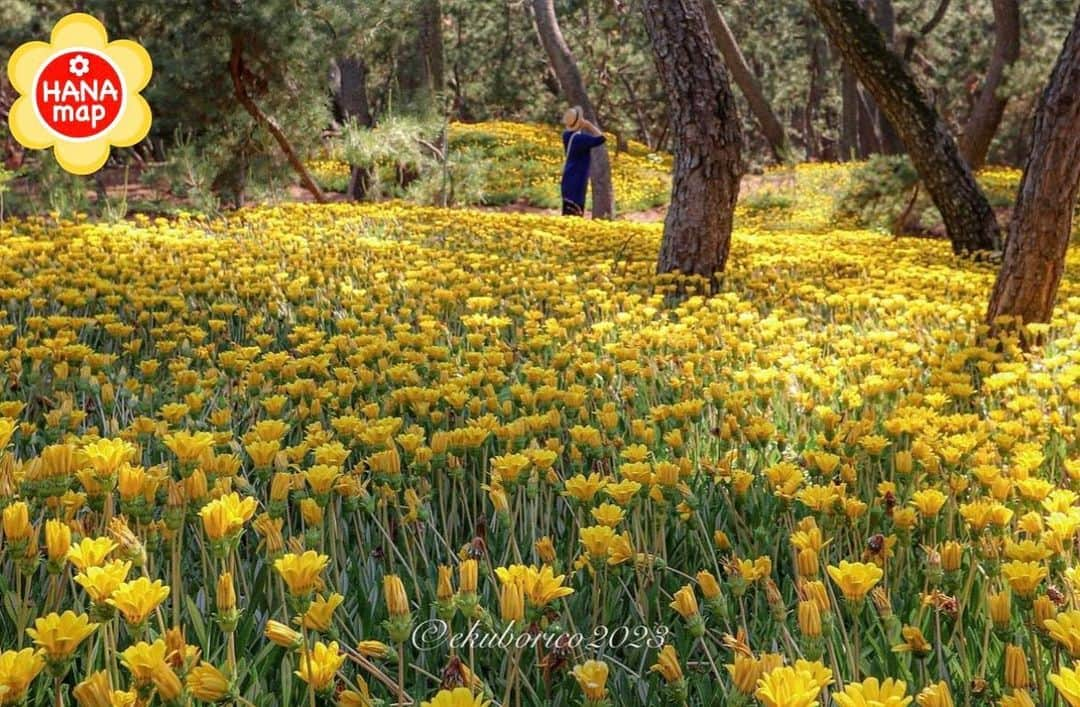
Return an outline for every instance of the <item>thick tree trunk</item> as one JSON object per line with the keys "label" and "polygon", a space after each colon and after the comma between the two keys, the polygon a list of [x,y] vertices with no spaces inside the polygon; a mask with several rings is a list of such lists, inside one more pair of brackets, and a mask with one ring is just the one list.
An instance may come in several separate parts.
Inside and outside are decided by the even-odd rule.
{"label": "thick tree trunk", "polygon": [[810,0],[811,5],[832,40],[899,134],[934,203],[941,213],[954,250],[958,252],[999,249],[1000,230],[991,207],[959,152],[953,139],[940,117],[922,94],[900,57],[886,45],[882,34],[855,0]]}
{"label": "thick tree trunk", "polygon": [[716,287],[716,274],[724,270],[729,252],[734,211],[742,173],[741,140],[737,111],[722,60],[705,26],[702,4],[713,0],[643,0],[644,17],[659,74],[668,96],[676,142],[673,187],[658,263],[658,272],[704,276]]}
{"label": "thick tree trunk", "polygon": [[[367,66],[358,56],[341,57],[336,60],[339,80],[336,94],[336,98],[340,112],[345,120],[355,120],[361,127],[371,127],[374,123],[368,100],[366,83],[367,75]],[[366,194],[370,184],[370,175],[367,169],[356,165],[352,165],[350,178],[346,193],[348,197],[354,200],[362,200]]]}
{"label": "thick tree trunk", "polygon": [[417,0],[414,13],[415,34],[400,47],[397,80],[405,102],[420,111],[430,111],[436,109],[436,96],[445,89],[445,65],[442,29],[443,19],[441,0]]}
{"label": "thick tree trunk", "polygon": [[441,0],[421,0],[419,10],[420,14],[418,31],[417,48],[421,64],[421,80],[424,87],[434,95],[443,91],[445,87],[445,70],[444,47],[442,31],[443,17]]}
{"label": "thick tree trunk", "polygon": [[238,101],[254,120],[268,131],[278,144],[290,165],[296,172],[303,187],[310,192],[317,203],[325,203],[327,199],[275,119],[262,111],[249,93],[244,83],[243,51],[244,47],[242,38],[237,32],[231,35],[230,72],[235,95]]}
{"label": "thick tree trunk", "polygon": [[[538,34],[552,69],[558,79],[562,94],[570,104],[580,106],[586,119],[603,129],[585,88],[584,82],[572,53],[562,34],[555,12],[553,0],[532,0],[532,7]],[[591,163],[590,180],[592,187],[592,214],[594,218],[611,219],[614,214],[614,195],[612,186],[610,160],[605,146],[601,146],[593,151]]]}
{"label": "thick tree trunk", "polygon": [[373,123],[367,91],[367,68],[363,60],[356,56],[339,57],[335,62],[339,79],[335,96],[341,116],[347,120],[351,118],[361,125],[369,128]]}
{"label": "thick tree trunk", "polygon": [[862,154],[859,145],[859,104],[860,100],[857,81],[854,75],[845,64],[841,69],[841,125],[840,132],[839,157],[841,161],[849,161]]}
{"label": "thick tree trunk", "polygon": [[1032,148],[1025,167],[1010,228],[1002,267],[995,285],[988,310],[988,320],[992,323],[999,317],[1019,318],[1023,323],[1049,322],[1063,271],[1080,181],[1080,29],[1079,11],[1044,93],[1036,115]]}
{"label": "thick tree trunk", "polygon": [[985,163],[990,146],[1000,124],[1008,99],[998,95],[1006,70],[1018,59],[1020,52],[1020,25],[1021,21],[1018,0],[992,0],[995,23],[995,40],[991,59],[986,76],[980,88],[978,97],[965,125],[959,142],[961,153],[974,171],[981,168]]}
{"label": "thick tree trunk", "polygon": [[787,140],[784,129],[763,92],[760,83],[747,62],[734,36],[716,4],[716,0],[702,0],[702,6],[710,32],[735,83],[743,94],[764,136],[768,142],[774,157],[778,161],[784,161],[788,154]]}

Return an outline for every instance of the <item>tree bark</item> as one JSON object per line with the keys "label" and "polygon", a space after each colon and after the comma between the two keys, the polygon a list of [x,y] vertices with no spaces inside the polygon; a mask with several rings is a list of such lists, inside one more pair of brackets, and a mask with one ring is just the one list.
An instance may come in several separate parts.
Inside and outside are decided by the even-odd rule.
{"label": "tree bark", "polygon": [[[358,125],[369,128],[373,126],[374,122],[369,105],[366,86],[367,68],[363,60],[355,56],[349,56],[336,59],[339,81],[336,98],[340,112],[346,121],[351,119],[356,121]],[[370,175],[367,169],[353,164],[346,193],[349,198],[357,201],[364,198],[370,185]]]}
{"label": "tree bark", "polygon": [[887,46],[882,34],[855,0],[810,0],[811,5],[833,42],[899,134],[934,203],[940,212],[955,252],[997,250],[1000,243],[1000,228],[991,207],[941,118],[923,95],[900,57]]}
{"label": "tree bark", "polygon": [[722,60],[706,28],[702,3],[712,0],[644,0],[643,5],[646,29],[650,38],[657,68],[669,100],[675,140],[673,189],[658,261],[658,272],[703,276],[716,288],[716,275],[724,270],[729,253],[734,211],[743,170],[738,114]]}
{"label": "tree bark", "polygon": [[857,81],[854,75],[846,65],[841,66],[841,121],[839,155],[840,161],[850,161],[861,154],[859,143],[859,105],[860,99]]}
{"label": "tree bark", "polygon": [[420,59],[421,79],[423,86],[433,96],[443,91],[445,87],[445,70],[444,47],[442,30],[443,16],[441,0],[421,0],[419,9],[420,13],[417,44],[418,55]]}
{"label": "tree bark", "polygon": [[721,54],[733,80],[743,94],[776,160],[783,161],[788,157],[787,137],[784,129],[763,92],[760,83],[745,58],[729,26],[717,7],[715,0],[703,0],[702,5],[709,31]]}
{"label": "tree bark", "polygon": [[[876,23],[885,39],[886,45],[891,51],[895,42],[896,22],[895,11],[891,0],[875,0],[874,14]],[[879,110],[874,110],[881,137],[881,146],[884,153],[893,155],[904,153],[903,143],[885,114]]]}
{"label": "tree bark", "polygon": [[993,7],[995,26],[995,41],[989,66],[974,106],[964,128],[959,142],[961,153],[974,171],[981,168],[985,163],[990,146],[1000,124],[1009,98],[997,95],[1008,68],[1018,59],[1020,52],[1020,25],[1021,21],[1018,0],[993,0]]}
{"label": "tree bark", "polygon": [[316,202],[324,203],[328,200],[294,149],[284,132],[274,118],[264,113],[249,94],[243,80],[243,41],[239,33],[233,33],[231,37],[230,73],[236,98],[257,123],[265,127],[278,144],[289,163],[299,176],[301,183],[312,195]]}
{"label": "tree bark", "polygon": [[1011,223],[1002,266],[993,291],[987,317],[992,325],[998,317],[1010,317],[1023,323],[1049,322],[1063,271],[1080,181],[1080,86],[1080,10],[1064,46],[1041,98],[1034,125],[1033,144],[1024,171]]}
{"label": "tree bark", "polygon": [[[532,0],[532,7],[538,35],[553,71],[558,79],[562,94],[570,104],[580,106],[585,118],[602,129],[593,105],[590,100],[576,62],[559,26],[555,12],[553,0]],[[590,173],[590,180],[592,187],[592,217],[610,219],[614,214],[614,196],[611,177],[611,168],[607,148],[603,145],[593,151]]]}

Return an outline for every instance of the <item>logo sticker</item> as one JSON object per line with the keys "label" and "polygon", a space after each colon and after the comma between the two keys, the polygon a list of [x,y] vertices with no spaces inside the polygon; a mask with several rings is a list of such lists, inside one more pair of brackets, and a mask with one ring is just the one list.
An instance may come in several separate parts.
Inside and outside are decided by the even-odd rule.
{"label": "logo sticker", "polygon": [[91,15],[76,13],[63,18],[54,26],[49,43],[36,41],[23,44],[12,55],[8,63],[8,75],[13,87],[20,95],[10,110],[9,123],[12,135],[22,145],[31,149],[53,148],[55,157],[62,168],[77,175],[91,174],[101,168],[107,160],[112,146],[123,147],[134,145],[145,137],[151,125],[151,110],[140,93],[152,76],[152,63],[145,49],[129,39],[109,42],[105,27]]}

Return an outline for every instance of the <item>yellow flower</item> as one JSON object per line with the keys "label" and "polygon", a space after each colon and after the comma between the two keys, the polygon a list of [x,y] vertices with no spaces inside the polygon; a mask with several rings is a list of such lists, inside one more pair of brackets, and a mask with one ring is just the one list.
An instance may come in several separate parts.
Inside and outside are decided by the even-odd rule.
{"label": "yellow flower", "polygon": [[240,498],[238,493],[230,493],[220,498],[210,501],[201,509],[199,514],[202,519],[204,528],[208,538],[212,541],[222,540],[226,538],[235,538],[242,530],[245,523],[252,518],[257,508],[257,501],[251,497]]}
{"label": "yellow flower", "polygon": [[[777,667],[762,676],[759,680],[754,695],[767,707],[811,707],[818,704],[817,698],[822,688],[831,682],[831,671],[816,671],[809,669],[807,662],[800,660],[796,666],[785,666]],[[828,681],[822,685],[823,679]]]}
{"label": "yellow flower", "polygon": [[299,669],[294,673],[317,692],[325,692],[333,687],[335,674],[345,660],[345,656],[340,653],[338,643],[334,641],[328,645],[318,641],[310,651],[302,652],[298,659]]}
{"label": "yellow flower", "polygon": [[392,649],[385,643],[375,640],[368,640],[364,641],[360,641],[357,646],[357,650],[361,655],[371,658],[384,659],[390,657],[393,653]]}
{"label": "yellow flower", "polygon": [[584,694],[586,699],[592,701],[601,701],[607,698],[606,683],[609,672],[609,667],[604,661],[588,660],[583,663],[575,666],[571,672],[578,683]]}
{"label": "yellow flower", "polygon": [[186,684],[191,695],[200,700],[213,703],[224,701],[231,693],[231,687],[228,679],[222,672],[212,665],[203,661],[189,672],[186,678]]}
{"label": "yellow flower", "polygon": [[28,687],[45,666],[45,661],[40,652],[27,648],[19,651],[10,650],[0,653],[0,705],[6,705],[19,703],[27,693]]}
{"label": "yellow flower", "polygon": [[625,515],[625,511],[621,508],[613,504],[605,503],[597,507],[591,509],[590,513],[598,524],[613,527],[617,526],[623,519]]}
{"label": "yellow flower", "polygon": [[657,657],[657,662],[649,668],[651,672],[659,672],[668,683],[675,683],[683,679],[683,674],[674,645],[667,644],[660,651]]}
{"label": "yellow flower", "polygon": [[440,690],[431,701],[425,701],[421,703],[421,707],[485,707],[489,704],[489,701],[484,700],[482,694],[475,694],[466,687],[458,687],[451,690]]}
{"label": "yellow flower", "polygon": [[565,494],[583,503],[591,502],[594,496],[607,485],[607,479],[597,473],[593,473],[586,477],[580,474],[574,477],[567,479],[565,483]]}
{"label": "yellow flower", "polygon": [[101,567],[110,553],[118,547],[110,538],[103,536],[96,538],[85,538],[68,550],[67,557],[78,570],[84,571],[91,567]]}
{"label": "yellow flower", "polygon": [[191,464],[197,462],[214,447],[214,434],[204,431],[197,432],[179,431],[164,436],[163,442],[174,454],[181,464]]}
{"label": "yellow flower", "polygon": [[153,666],[151,670],[151,680],[155,686],[158,697],[163,701],[167,703],[176,700],[181,694],[183,689],[183,685],[173,669],[165,662],[163,661]]}
{"label": "yellow flower", "polygon": [[1080,707],[1080,663],[1074,663],[1073,668],[1063,667],[1058,672],[1049,674],[1049,679],[1063,699],[1072,707]]}
{"label": "yellow flower", "polygon": [[42,649],[49,659],[55,661],[63,660],[72,654],[83,640],[92,634],[100,624],[90,622],[86,614],[77,615],[69,610],[60,615],[53,613],[36,619],[33,627],[25,630],[36,646]]}
{"label": "yellow flower", "polygon": [[136,692],[125,692],[111,689],[108,672],[103,670],[92,674],[75,686],[72,692],[78,703],[79,707],[134,707],[137,697]]}
{"label": "yellow flower", "polygon": [[140,577],[132,581],[126,582],[117,587],[107,602],[118,609],[129,624],[134,625],[142,624],[153,610],[169,595],[169,587],[164,585],[160,580],[151,581],[145,577]]}
{"label": "yellow flower", "polygon": [[386,575],[383,580],[384,595],[390,616],[405,616],[410,613],[409,600],[403,583],[399,576],[395,575]]}
{"label": "yellow flower", "polygon": [[302,643],[302,635],[297,631],[282,623],[272,620],[268,620],[264,632],[265,636],[271,641],[279,646],[291,649],[299,648]]}
{"label": "yellow flower", "polygon": [[1002,696],[999,702],[999,707],[1037,707],[1028,693],[1024,690],[1017,689],[1010,695]]}
{"label": "yellow flower", "polygon": [[1072,658],[1080,658],[1080,611],[1072,610],[1057,614],[1055,618],[1046,620],[1043,624],[1044,628],[1056,642],[1060,643],[1068,652]]}
{"label": "yellow flower", "polygon": [[453,598],[454,593],[452,577],[453,572],[451,567],[447,565],[439,565],[437,569],[438,573],[436,596],[439,601],[446,602]]}
{"label": "yellow flower", "polygon": [[938,489],[932,488],[918,490],[914,492],[910,502],[924,518],[932,518],[936,516],[947,501],[948,497]]}
{"label": "yellow flower", "polygon": [[1029,685],[1029,674],[1026,656],[1022,648],[1011,643],[1006,645],[1005,650],[1005,685],[1011,688],[1021,690],[1026,689]]}
{"label": "yellow flower", "polygon": [[458,569],[459,573],[459,591],[464,594],[475,594],[477,589],[478,577],[478,562],[474,559],[468,559],[461,562]]}
{"label": "yellow flower", "polygon": [[527,598],[534,607],[541,608],[556,600],[574,594],[574,588],[564,586],[565,575],[555,576],[551,566],[543,565],[538,572],[531,566],[526,577],[524,588]]}
{"label": "yellow flower", "polygon": [[882,578],[884,574],[883,570],[876,565],[865,563],[854,563],[842,560],[839,566],[828,565],[827,570],[829,575],[841,590],[847,600],[855,602],[862,601],[869,592]]}
{"label": "yellow flower", "polygon": [[524,594],[521,585],[517,583],[504,584],[501,588],[499,602],[501,619],[505,622],[518,622],[524,620]]}
{"label": "yellow flower", "polygon": [[140,641],[124,650],[120,655],[122,664],[127,668],[136,684],[144,685],[152,681],[155,670],[159,666],[164,665],[167,652],[167,646],[163,640],[159,639],[152,644]]}
{"label": "yellow flower", "polygon": [[22,501],[15,501],[2,510],[2,528],[6,541],[10,543],[28,539],[33,531],[29,521],[29,509],[26,503]]}
{"label": "yellow flower", "polygon": [[1001,572],[1014,592],[1018,595],[1024,597],[1031,596],[1042,581],[1048,574],[1047,568],[1036,562],[1011,561],[1001,565]]}
{"label": "yellow flower", "polygon": [[81,450],[81,456],[100,478],[110,477],[116,474],[122,464],[131,461],[136,449],[129,443],[121,439],[102,439],[88,445]]}
{"label": "yellow flower", "polygon": [[916,703],[922,707],[954,707],[954,705],[948,685],[943,681],[928,686],[919,693],[916,698]]}
{"label": "yellow flower", "polygon": [[328,632],[332,624],[335,609],[343,602],[344,598],[341,594],[331,593],[326,599],[321,595],[316,596],[311,603],[303,617],[302,624],[306,629],[322,632]]}
{"label": "yellow flower", "polygon": [[850,683],[846,685],[843,692],[833,694],[833,700],[840,707],[907,707],[914,699],[906,694],[906,683],[889,678],[880,683],[876,677],[870,677],[859,683]]}
{"label": "yellow flower", "polygon": [[131,567],[131,562],[115,560],[100,566],[92,566],[75,576],[74,581],[82,586],[92,601],[98,604],[106,603],[120,585],[124,582]]}
{"label": "yellow flower", "polygon": [[699,606],[692,585],[687,584],[675,592],[673,596],[673,601],[668,605],[672,608],[685,619],[691,619],[699,614]]}
{"label": "yellow flower", "polygon": [[295,596],[306,596],[315,590],[317,584],[321,582],[321,574],[329,562],[329,557],[318,553],[312,550],[307,550],[301,554],[289,553],[274,561],[274,567],[284,580],[291,594]]}
{"label": "yellow flower", "polygon": [[612,528],[600,525],[581,528],[579,535],[579,540],[586,550],[590,557],[601,559],[605,559],[616,536],[616,534]]}
{"label": "yellow flower", "polygon": [[50,562],[57,563],[58,568],[66,558],[71,546],[71,529],[69,525],[61,520],[50,519],[45,522],[45,534],[47,555]]}
{"label": "yellow flower", "polygon": [[801,633],[805,636],[811,638],[816,638],[822,636],[822,625],[820,609],[816,601],[810,600],[799,601],[797,611],[798,623]]}
{"label": "yellow flower", "polygon": [[904,626],[901,632],[904,642],[893,647],[892,651],[897,653],[910,652],[918,657],[922,657],[928,654],[932,647],[918,627],[912,626]]}

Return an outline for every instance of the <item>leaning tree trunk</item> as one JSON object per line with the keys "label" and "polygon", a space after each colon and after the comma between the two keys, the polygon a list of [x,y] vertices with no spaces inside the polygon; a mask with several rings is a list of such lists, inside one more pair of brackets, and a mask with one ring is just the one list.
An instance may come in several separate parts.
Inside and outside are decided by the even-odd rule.
{"label": "leaning tree trunk", "polygon": [[[599,127],[600,123],[585,88],[584,82],[572,53],[561,32],[552,0],[531,0],[538,35],[559,83],[563,95],[571,104],[580,106],[586,119]],[[602,145],[593,151],[590,174],[592,189],[592,217],[610,219],[614,214],[614,197],[611,176],[611,166],[606,146]]]}
{"label": "leaning tree trunk", "polygon": [[[340,112],[346,121],[353,120],[360,126],[370,128],[374,123],[368,99],[366,82],[367,76],[367,66],[358,56],[348,56],[337,59],[338,83],[335,96]],[[366,194],[370,181],[370,175],[367,168],[352,164],[349,183],[347,189],[347,196],[354,200],[362,200]]]}
{"label": "leaning tree trunk", "polygon": [[274,118],[262,111],[248,91],[244,78],[246,70],[243,61],[244,44],[242,37],[237,31],[231,35],[231,46],[229,67],[235,96],[241,105],[257,123],[266,129],[276,141],[290,165],[300,178],[301,185],[311,193],[314,200],[319,203],[325,203],[327,199],[280,126]]}
{"label": "leaning tree trunk", "polygon": [[715,0],[702,0],[702,6],[710,32],[734,81],[744,96],[760,127],[762,133],[768,142],[775,159],[781,161],[787,160],[788,152],[786,133],[763,92],[760,83],[747,62],[729,26],[717,7]]}
{"label": "leaning tree trunk", "polygon": [[942,120],[923,95],[900,57],[887,46],[882,34],[855,0],[810,0],[811,5],[833,42],[899,134],[934,203],[940,211],[955,252],[994,250],[1000,248],[1000,228],[990,205],[967,164],[959,154],[956,144]]}
{"label": "leaning tree trunk", "polygon": [[676,138],[672,197],[666,219],[657,272],[676,272],[707,277],[715,290],[716,274],[724,270],[729,252],[734,212],[742,173],[741,140],[737,111],[722,60],[705,26],[702,4],[713,0],[643,0],[644,16],[656,63],[670,106],[670,118]]}
{"label": "leaning tree trunk", "polygon": [[1010,228],[1002,266],[993,291],[987,316],[992,325],[999,316],[1018,318],[1024,323],[1049,322],[1062,275],[1080,181],[1080,27],[1079,11],[1041,100],[1035,119],[1032,148],[1025,167]]}
{"label": "leaning tree trunk", "polygon": [[1018,59],[1020,52],[1020,14],[1018,0],[993,0],[993,7],[995,26],[995,40],[990,63],[975,104],[965,125],[959,142],[961,153],[974,171],[981,168],[985,163],[990,146],[1002,119],[1008,98],[998,95],[1006,70]]}

